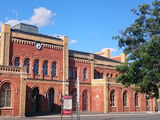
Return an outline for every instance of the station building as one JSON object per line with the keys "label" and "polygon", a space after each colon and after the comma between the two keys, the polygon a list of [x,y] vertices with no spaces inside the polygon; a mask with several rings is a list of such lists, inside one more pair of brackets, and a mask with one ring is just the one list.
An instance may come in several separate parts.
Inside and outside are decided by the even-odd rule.
{"label": "station building", "polygon": [[73,111],[77,110],[76,98],[77,96],[77,77],[80,81],[80,111],[98,112],[102,112],[106,113],[111,112],[132,112],[155,111],[156,101],[155,99],[150,99],[144,94],[134,92],[134,84],[130,87],[126,88],[121,84],[115,82],[115,78],[120,74],[115,70],[115,66],[122,64],[125,60],[125,54],[120,55],[122,56],[110,57],[110,53],[109,49],[103,51],[98,53],[89,53],[78,51],[73,50],[69,50],[68,45],[68,37],[64,36],[54,37],[38,33],[38,28],[35,26],[21,23],[12,27],[10,25],[4,24],[1,26],[0,39],[0,116],[23,116],[28,114],[41,113],[53,113],[61,111],[61,95],[72,95],[72,99]]}

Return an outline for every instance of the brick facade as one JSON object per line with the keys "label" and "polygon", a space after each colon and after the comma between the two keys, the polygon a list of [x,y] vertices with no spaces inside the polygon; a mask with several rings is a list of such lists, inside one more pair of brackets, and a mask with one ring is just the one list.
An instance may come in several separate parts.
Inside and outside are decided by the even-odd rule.
{"label": "brick facade", "polygon": [[[3,95],[2,88],[4,84],[10,84],[11,94],[10,98],[12,104],[0,107],[0,115],[5,116],[24,116],[25,114],[59,112],[61,108],[61,96],[67,94],[72,95],[73,99],[73,111],[77,110],[76,100],[77,92],[77,86],[76,81],[78,77],[80,80],[80,111],[103,112],[132,112],[137,111],[139,112],[148,110],[150,111],[154,111],[156,106],[155,99],[149,99],[147,102],[148,106],[146,106],[146,95],[138,93],[138,106],[135,105],[135,95],[134,86],[127,88],[120,84],[115,82],[115,78],[120,74],[114,70],[115,66],[121,64],[121,62],[114,60],[110,58],[100,56],[100,55],[82,52],[72,50],[68,50],[68,38],[64,36],[58,38],[45,35],[37,33],[32,33],[16,29],[11,29],[9,25],[2,25],[2,30],[0,34],[0,74],[0,100],[2,103],[8,100],[7,96]],[[126,92],[127,105],[125,107],[123,104],[124,95],[122,94]],[[111,106],[111,92],[115,94],[112,96],[114,100],[114,105]],[[36,48],[38,42],[41,46],[41,49]],[[28,65],[24,66],[26,58],[28,61]],[[56,69],[54,69],[53,63],[56,63]],[[36,64],[39,64],[37,69]],[[4,93],[8,94],[6,90]],[[35,63],[36,60],[39,63]]]}

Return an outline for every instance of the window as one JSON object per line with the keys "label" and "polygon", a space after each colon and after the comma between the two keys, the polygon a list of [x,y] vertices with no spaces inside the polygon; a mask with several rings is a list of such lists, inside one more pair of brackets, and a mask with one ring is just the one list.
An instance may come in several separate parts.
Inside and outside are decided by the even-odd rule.
{"label": "window", "polygon": [[24,64],[27,68],[27,73],[29,73],[29,58],[28,58],[24,60]]}
{"label": "window", "polygon": [[48,75],[48,62],[46,61],[44,61],[43,66],[43,75]]}
{"label": "window", "polygon": [[98,78],[103,79],[103,73],[100,73],[100,77]]}
{"label": "window", "polygon": [[123,106],[127,106],[127,93],[128,92],[124,91],[123,96]]}
{"label": "window", "polygon": [[94,79],[103,79],[103,73],[98,72],[100,71],[94,70]]}
{"label": "window", "polygon": [[138,101],[139,97],[138,99],[138,93],[136,91],[135,96],[135,106],[139,106],[139,99]]}
{"label": "window", "polygon": [[39,60],[35,60],[34,63],[34,74],[37,75],[39,74]]}
{"label": "window", "polygon": [[83,71],[83,79],[86,80],[86,68],[84,68]]}
{"label": "window", "polygon": [[73,78],[72,77],[72,69],[73,68],[69,67],[69,79]]}
{"label": "window", "polygon": [[73,77],[74,79],[77,78],[77,68],[73,68]]}
{"label": "window", "polygon": [[77,77],[77,68],[75,68],[69,67],[69,79],[76,79]]}
{"label": "window", "polygon": [[106,75],[107,79],[109,77],[109,73],[107,73]]}
{"label": "window", "polygon": [[113,89],[110,94],[110,104],[111,106],[115,106],[115,95]]}
{"label": "window", "polygon": [[53,62],[52,65],[52,76],[56,76],[56,62]]}
{"label": "window", "polygon": [[11,89],[9,84],[4,84],[1,89],[1,107],[10,107],[11,105]]}
{"label": "window", "polygon": [[110,74],[110,78],[112,78],[112,74]]}
{"label": "window", "polygon": [[20,64],[20,62],[19,57],[16,57],[14,62],[14,66],[19,66]]}

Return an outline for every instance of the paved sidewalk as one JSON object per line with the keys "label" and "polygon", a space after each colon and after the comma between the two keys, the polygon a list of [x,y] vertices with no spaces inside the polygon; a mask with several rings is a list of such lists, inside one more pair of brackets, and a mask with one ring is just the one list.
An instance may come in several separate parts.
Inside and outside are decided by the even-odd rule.
{"label": "paved sidewalk", "polygon": [[[112,113],[108,113],[94,112],[81,112],[80,115],[82,117],[102,117],[109,116],[107,117],[112,116],[125,116],[130,115],[134,116],[141,115],[153,115],[160,114],[159,112],[117,112],[113,113],[112,111]],[[49,118],[47,119],[55,118],[53,119],[59,118],[62,116],[59,114],[51,114],[49,115],[42,115],[38,116],[22,117],[15,117],[11,116],[13,117],[10,116],[0,117],[0,120],[29,120],[33,119],[36,120],[34,119],[39,120],[45,119]],[[77,116],[77,114],[75,113],[73,113],[73,118],[76,118]],[[71,118],[71,116],[70,116],[66,115],[68,116],[63,116],[63,118]]]}

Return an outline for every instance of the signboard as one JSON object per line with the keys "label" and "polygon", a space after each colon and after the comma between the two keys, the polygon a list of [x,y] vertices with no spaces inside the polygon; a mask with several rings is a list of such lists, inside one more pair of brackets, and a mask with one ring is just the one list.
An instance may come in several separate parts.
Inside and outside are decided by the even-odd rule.
{"label": "signboard", "polygon": [[72,96],[62,96],[62,115],[72,115]]}

